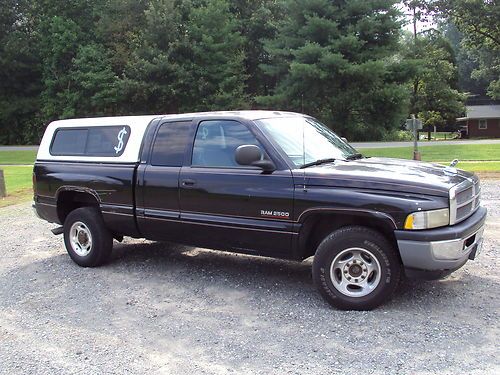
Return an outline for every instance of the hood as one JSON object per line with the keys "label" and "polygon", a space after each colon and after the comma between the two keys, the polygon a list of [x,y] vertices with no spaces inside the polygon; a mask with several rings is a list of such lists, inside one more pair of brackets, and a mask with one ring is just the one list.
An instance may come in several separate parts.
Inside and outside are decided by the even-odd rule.
{"label": "hood", "polygon": [[431,163],[402,159],[370,157],[351,161],[338,160],[333,163],[325,164],[294,171],[294,175],[298,180],[305,172],[306,184],[310,186],[332,186],[386,190],[442,196],[448,196],[449,189],[453,186],[473,177],[473,174],[459,169],[447,167]]}

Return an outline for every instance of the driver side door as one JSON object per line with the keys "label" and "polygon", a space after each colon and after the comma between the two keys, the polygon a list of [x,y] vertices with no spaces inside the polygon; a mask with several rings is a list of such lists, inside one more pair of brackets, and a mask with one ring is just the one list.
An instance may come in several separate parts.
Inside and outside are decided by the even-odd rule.
{"label": "driver side door", "polygon": [[235,151],[238,146],[251,144],[259,146],[268,158],[269,155],[253,133],[245,124],[232,120],[205,120],[198,123],[192,152],[191,165],[183,166],[180,173],[180,201],[181,219],[192,241],[200,246],[210,247],[235,251],[286,256],[290,251],[292,236],[293,198],[294,190],[293,179],[290,170],[277,170],[270,174],[265,174],[260,168],[238,165],[235,160]]}

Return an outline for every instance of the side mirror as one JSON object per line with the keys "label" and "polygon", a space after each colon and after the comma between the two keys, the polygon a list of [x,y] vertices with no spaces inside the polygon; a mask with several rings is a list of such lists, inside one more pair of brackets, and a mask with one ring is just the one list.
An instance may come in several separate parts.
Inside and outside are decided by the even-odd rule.
{"label": "side mirror", "polygon": [[253,166],[261,168],[265,172],[269,173],[275,170],[276,168],[273,162],[262,158],[263,153],[259,146],[253,145],[241,145],[236,149],[235,154],[235,159],[238,164],[243,165]]}
{"label": "side mirror", "polygon": [[347,139],[345,137],[341,137],[341,140],[345,142],[345,143],[349,143]]}

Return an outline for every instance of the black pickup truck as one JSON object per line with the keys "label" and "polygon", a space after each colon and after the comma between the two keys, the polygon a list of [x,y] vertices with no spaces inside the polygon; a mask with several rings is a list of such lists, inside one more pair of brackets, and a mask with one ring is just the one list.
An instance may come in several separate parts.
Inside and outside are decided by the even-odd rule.
{"label": "black pickup truck", "polygon": [[49,124],[42,140],[34,168],[34,207],[38,217],[63,226],[53,229],[54,234],[64,233],[65,246],[71,258],[80,266],[89,267],[101,265],[110,257],[114,239],[121,241],[123,236],[171,241],[194,246],[301,261],[314,255],[312,270],[314,281],[323,297],[334,306],[343,309],[372,309],[388,299],[403,276],[431,279],[443,277],[464,265],[468,259],[473,259],[481,249],[486,209],[480,206],[480,186],[477,176],[455,168],[414,161],[364,157],[329,129],[310,116],[295,113],[264,111],[241,111],[149,116],[112,117],[62,120]]}

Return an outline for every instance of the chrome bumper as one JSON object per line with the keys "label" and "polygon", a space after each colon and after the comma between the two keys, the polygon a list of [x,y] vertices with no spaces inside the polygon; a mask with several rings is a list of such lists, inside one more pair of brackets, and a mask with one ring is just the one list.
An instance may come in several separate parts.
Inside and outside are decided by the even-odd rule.
{"label": "chrome bumper", "polygon": [[451,260],[451,261],[464,259],[466,257],[473,260],[478,255],[482,247],[484,229],[484,225],[480,230],[469,237],[465,239],[458,239],[454,240],[430,242],[430,247],[433,257],[437,260]]}
{"label": "chrome bumper", "polygon": [[487,212],[485,208],[481,207],[478,211],[466,220],[456,225],[436,229],[421,231],[396,231],[395,233],[399,250],[404,267],[408,270],[431,271],[442,271],[443,275],[448,274],[464,265],[470,259],[474,259],[479,253],[482,246],[485,221]]}

